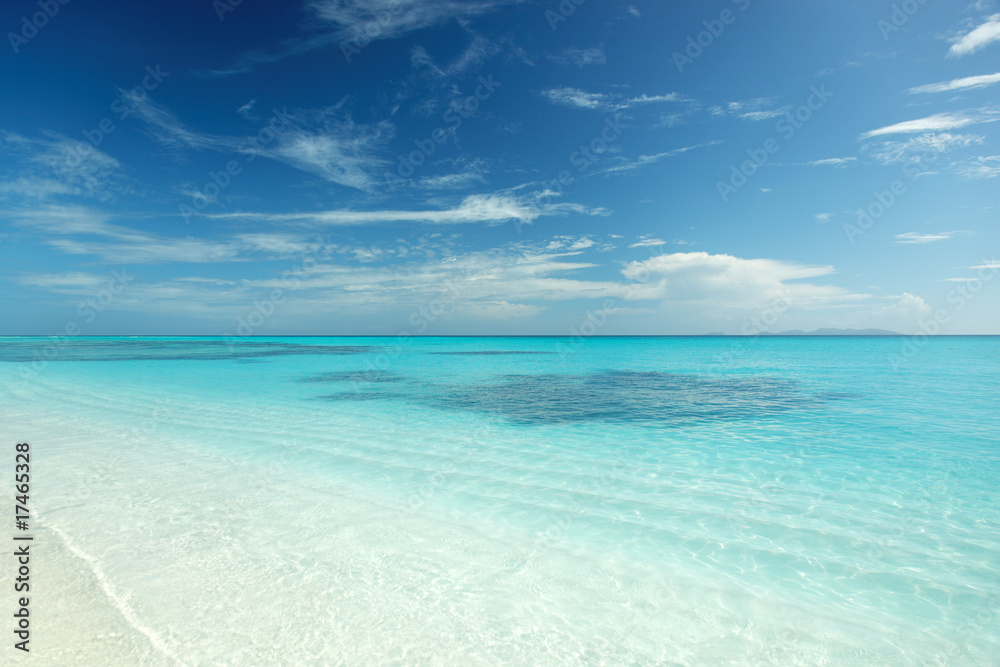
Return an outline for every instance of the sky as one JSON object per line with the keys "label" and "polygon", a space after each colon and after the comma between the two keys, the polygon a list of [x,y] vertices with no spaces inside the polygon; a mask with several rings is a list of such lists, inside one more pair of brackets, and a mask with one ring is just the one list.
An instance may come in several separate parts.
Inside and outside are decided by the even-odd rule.
{"label": "sky", "polygon": [[663,0],[210,0],[157,2],[7,1],[0,10],[0,322],[0,335],[576,335],[747,334],[827,327],[886,329],[908,334],[1000,334],[1000,195],[1000,3],[924,0],[671,2]]}

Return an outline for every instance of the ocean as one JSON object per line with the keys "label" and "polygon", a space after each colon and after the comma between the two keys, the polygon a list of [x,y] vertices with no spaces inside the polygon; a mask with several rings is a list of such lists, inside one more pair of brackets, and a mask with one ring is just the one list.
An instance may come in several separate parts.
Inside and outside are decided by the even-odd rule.
{"label": "ocean", "polygon": [[[25,663],[57,665],[370,665],[767,665],[1000,665],[1000,337],[858,337],[162,338],[0,338],[0,424],[11,496],[15,443],[28,442],[31,450],[32,650]],[[2,609],[10,627],[15,594],[5,585]]]}

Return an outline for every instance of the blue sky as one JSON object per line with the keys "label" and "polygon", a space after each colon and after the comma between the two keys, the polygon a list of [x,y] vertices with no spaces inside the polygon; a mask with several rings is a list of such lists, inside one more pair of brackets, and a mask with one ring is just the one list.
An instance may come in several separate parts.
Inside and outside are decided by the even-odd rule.
{"label": "blue sky", "polygon": [[0,65],[0,334],[571,334],[691,334],[878,327],[907,333],[1000,334],[998,196],[1000,180],[1000,9],[997,2],[719,2],[448,0],[227,0],[175,3],[86,2],[5,2],[0,17],[5,37]]}

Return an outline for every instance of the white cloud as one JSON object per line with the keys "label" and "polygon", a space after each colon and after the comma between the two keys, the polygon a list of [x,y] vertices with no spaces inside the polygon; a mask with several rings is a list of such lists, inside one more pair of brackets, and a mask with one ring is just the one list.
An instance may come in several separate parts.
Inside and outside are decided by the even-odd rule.
{"label": "white cloud", "polygon": [[672,93],[657,95],[649,95],[643,94],[637,97],[629,98],[622,96],[593,93],[570,87],[562,87],[544,90],[541,94],[552,103],[558,105],[586,109],[609,111],[622,110],[638,105],[679,102],[689,101],[678,93]]}
{"label": "white cloud", "polygon": [[827,223],[832,218],[834,214],[830,212],[826,212],[824,213],[819,213],[814,216],[817,222],[823,223]]}
{"label": "white cloud", "polygon": [[499,224],[511,221],[530,223],[541,216],[577,213],[588,215],[605,215],[606,211],[571,203],[535,204],[526,199],[502,194],[478,194],[467,196],[458,206],[448,209],[415,211],[409,210],[372,210],[368,211],[334,210],[300,213],[263,213],[245,212],[210,215],[205,217],[217,219],[243,219],[274,222],[330,226],[349,226],[394,223],[413,222],[441,225],[475,223]]}
{"label": "white cloud", "polygon": [[285,40],[274,50],[261,50],[245,53],[232,67],[205,70],[200,73],[210,76],[227,76],[250,72],[258,65],[276,62],[285,58],[339,45],[347,62],[356,57],[371,42],[396,39],[421,30],[442,26],[453,20],[463,22],[497,10],[506,5],[516,3],[521,0],[314,0],[305,6],[312,16],[308,24],[312,29],[310,34]]}
{"label": "white cloud", "polygon": [[654,247],[664,245],[666,245],[667,242],[661,239],[648,237],[645,237],[634,243],[628,246],[629,248],[646,247]]}
{"label": "white cloud", "polygon": [[923,244],[950,239],[963,232],[951,232],[929,233],[925,234],[914,232],[903,233],[896,235],[896,244]]}
{"label": "white cloud", "polygon": [[771,108],[775,101],[771,98],[761,97],[743,101],[730,102],[724,105],[714,105],[708,109],[709,114],[716,118],[728,115],[736,116],[749,121],[762,121],[772,119],[787,113],[788,108],[784,107],[777,109]]}
{"label": "white cloud", "polygon": [[862,134],[861,139],[892,134],[902,134],[941,131],[955,129],[974,124],[993,122],[1000,118],[996,111],[992,109],[982,109],[957,113],[939,113],[924,118],[903,122],[873,130]]}
{"label": "white cloud", "polygon": [[169,111],[151,100],[147,99],[134,105],[136,116],[146,123],[151,136],[176,153],[183,149],[210,150],[259,156],[282,162],[331,182],[355,189],[370,191],[381,181],[375,174],[388,163],[378,155],[394,134],[394,126],[387,121],[369,125],[357,124],[338,106],[318,110],[276,111],[257,136],[248,138],[221,136],[190,130]]}
{"label": "white cloud", "polygon": [[939,133],[928,133],[902,141],[888,141],[866,145],[862,149],[881,164],[890,164],[907,162],[917,156],[928,155],[941,155],[947,152],[979,144],[984,141],[984,137],[975,135],[965,135],[943,132]]}
{"label": "white cloud", "polygon": [[650,286],[658,284],[657,290],[662,296],[682,294],[687,297],[724,293],[733,297],[741,296],[761,295],[779,288],[795,289],[805,296],[826,300],[832,297],[846,297],[847,293],[837,288],[802,285],[794,282],[804,279],[828,276],[835,273],[833,266],[811,266],[771,259],[744,259],[729,255],[711,255],[705,252],[667,254],[629,264],[622,272],[627,279],[640,280],[645,275],[662,278],[659,283],[650,282]]}
{"label": "white cloud", "polygon": [[[0,136],[0,147],[7,158],[7,168],[16,169],[17,176],[9,180],[0,180],[0,192],[29,199],[42,200],[58,196],[79,196],[107,201],[125,190],[120,162],[88,143],[68,138],[57,133],[47,132],[44,139],[31,139],[11,132],[2,132]],[[17,158],[17,163],[11,163],[10,158]]]}
{"label": "white cloud", "polygon": [[805,164],[811,166],[827,166],[844,167],[857,162],[857,157],[847,157],[845,158],[829,158],[811,161]]}
{"label": "white cloud", "polygon": [[598,109],[607,108],[612,106],[607,95],[596,93],[589,93],[575,88],[567,87],[546,90],[542,93],[552,104],[588,109]]}
{"label": "white cloud", "polygon": [[961,162],[957,165],[957,173],[962,177],[975,179],[994,178],[1000,176],[1000,155],[993,156],[975,156]]}
{"label": "white cloud", "polygon": [[[45,243],[67,254],[98,256],[111,263],[134,264],[177,262],[204,263],[243,261],[239,255],[244,246],[234,241],[217,241],[193,237],[171,238],[136,230],[111,223],[111,215],[80,206],[49,206],[38,209],[7,211],[6,215],[22,226],[43,234]],[[80,236],[99,237],[100,240],[78,240]]]}
{"label": "white cloud", "polygon": [[924,85],[911,88],[907,91],[910,94],[947,92],[951,91],[975,89],[991,86],[1000,82],[1000,72],[995,74],[983,75],[966,77],[945,82]]}
{"label": "white cloud", "polygon": [[955,38],[949,52],[949,56],[963,56],[973,53],[991,43],[1000,40],[1000,14],[994,14],[984,22],[967,33]]}
{"label": "white cloud", "polygon": [[677,156],[686,152],[697,149],[722,143],[720,139],[707,143],[684,147],[652,155],[643,155],[634,159],[622,158],[615,158],[617,164],[595,171],[596,174],[614,174],[632,171],[642,166],[655,163],[663,159]]}
{"label": "white cloud", "polygon": [[782,115],[786,113],[786,109],[774,109],[776,110],[755,111],[747,112],[740,114],[740,117],[746,120],[755,121],[759,121],[768,120]]}

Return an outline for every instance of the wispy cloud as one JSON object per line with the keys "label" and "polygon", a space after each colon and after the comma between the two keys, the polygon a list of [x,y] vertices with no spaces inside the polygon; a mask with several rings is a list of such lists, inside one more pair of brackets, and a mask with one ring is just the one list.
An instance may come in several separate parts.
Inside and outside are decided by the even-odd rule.
{"label": "wispy cloud", "polygon": [[824,166],[845,167],[857,162],[857,157],[846,157],[844,158],[829,158],[811,161],[805,164],[811,166]]}
{"label": "wispy cloud", "polygon": [[[239,254],[245,246],[237,242],[188,237],[167,237],[137,230],[111,223],[112,217],[108,214],[81,206],[50,206],[36,209],[7,211],[6,215],[15,220],[18,225],[43,234],[43,242],[67,254],[97,256],[110,263],[145,264],[174,262],[191,263],[208,263],[242,261]],[[87,240],[78,237],[98,237]]]}
{"label": "wispy cloud", "polygon": [[927,153],[940,155],[955,150],[982,143],[985,137],[974,135],[953,134],[946,132],[929,132],[924,134],[904,140],[893,140],[869,144],[863,147],[863,151],[877,161],[883,164],[890,164],[907,162],[915,156]]}
{"label": "wispy cloud", "polygon": [[570,87],[547,89],[541,93],[551,103],[564,106],[605,111],[624,110],[638,105],[687,101],[684,97],[676,93],[672,93],[657,95],[642,95],[630,98],[624,96],[599,93],[593,93]]}
{"label": "wispy cloud", "polygon": [[953,43],[949,50],[949,56],[964,56],[975,52],[987,45],[1000,39],[1000,14],[993,14],[983,23],[974,28],[970,31],[953,39]]}
{"label": "wispy cloud", "polygon": [[957,165],[957,172],[961,177],[976,179],[994,178],[1000,176],[1000,155],[992,156],[975,156],[967,159],[961,162]]}
{"label": "wispy cloud", "polygon": [[608,95],[597,93],[590,93],[579,89],[567,87],[544,90],[542,95],[554,104],[585,109],[597,109],[618,108],[612,104]]}
{"label": "wispy cloud", "polygon": [[549,59],[561,65],[581,67],[593,65],[604,65],[606,62],[606,56],[603,50],[599,48],[580,49],[576,48],[569,48],[556,55],[548,55]]}
{"label": "wispy cloud", "polygon": [[924,132],[936,132],[950,130],[976,124],[992,122],[1000,119],[1000,115],[995,109],[986,108],[955,113],[939,113],[919,119],[898,123],[873,130],[862,134],[860,139],[864,139],[893,134],[908,134]]}
{"label": "wispy cloud", "polygon": [[894,243],[899,244],[923,244],[952,239],[957,235],[965,232],[951,231],[952,232],[926,233],[910,232],[896,235]]}
{"label": "wispy cloud", "polygon": [[138,118],[145,122],[150,135],[169,149],[178,153],[185,149],[219,151],[258,156],[279,161],[328,181],[359,190],[372,190],[379,181],[376,174],[388,162],[378,155],[395,132],[394,126],[387,121],[369,125],[355,123],[340,105],[316,110],[277,111],[267,126],[269,140],[264,142],[253,136],[241,137],[215,135],[190,129],[167,109],[147,98],[134,106]]}
{"label": "wispy cloud", "polygon": [[252,115],[252,111],[256,103],[256,99],[252,99],[237,109],[237,113],[247,119],[256,118]]}
{"label": "wispy cloud", "polygon": [[0,146],[6,158],[4,166],[12,173],[5,179],[0,176],[0,193],[24,199],[43,200],[58,196],[77,196],[107,201],[126,189],[120,163],[116,159],[87,143],[68,138],[53,132],[45,133],[44,138],[34,139],[3,131],[0,135]]}
{"label": "wispy cloud", "polygon": [[629,172],[645,165],[656,163],[663,159],[677,156],[687,152],[701,148],[721,144],[721,139],[709,142],[680,148],[651,155],[642,155],[634,159],[622,158],[624,157],[614,158],[616,164],[597,170],[592,173],[599,174],[615,174]]}
{"label": "wispy cloud", "polygon": [[446,79],[465,72],[471,68],[484,62],[502,50],[500,45],[481,35],[475,35],[470,43],[463,52],[446,65],[438,65],[426,49],[422,46],[416,46],[412,49],[410,59],[411,65],[415,68],[426,71],[437,77]]}
{"label": "wispy cloud", "polygon": [[655,247],[664,245],[668,242],[658,238],[648,237],[641,237],[639,241],[628,246],[629,248],[646,247]]}
{"label": "wispy cloud", "polygon": [[715,105],[708,108],[709,114],[714,117],[733,116],[752,122],[763,121],[782,116],[788,111],[787,107],[773,108],[774,102],[772,98],[761,97],[743,101],[730,102],[723,105]]}
{"label": "wispy cloud", "polygon": [[911,88],[907,92],[910,94],[933,93],[975,89],[991,86],[1000,82],[1000,73],[993,74],[973,76],[956,79],[949,81],[923,85]]}
{"label": "wispy cloud", "polygon": [[367,211],[335,210],[295,213],[242,212],[205,216],[216,219],[243,219],[279,223],[288,223],[319,226],[353,226],[395,223],[410,223],[414,222],[441,225],[483,223],[496,225],[511,221],[530,223],[543,216],[573,213],[588,215],[604,215],[607,211],[570,203],[535,203],[528,199],[499,194],[480,194],[467,196],[458,206],[446,209],[428,210],[373,210]]}
{"label": "wispy cloud", "polygon": [[396,39],[421,30],[440,26],[452,21],[467,21],[521,0],[314,0],[305,5],[312,18],[309,24],[312,28],[311,34],[290,38],[271,49],[263,49],[246,53],[231,67],[205,70],[202,74],[210,76],[227,76],[250,72],[258,66],[332,46],[351,47],[357,50],[371,42]]}

